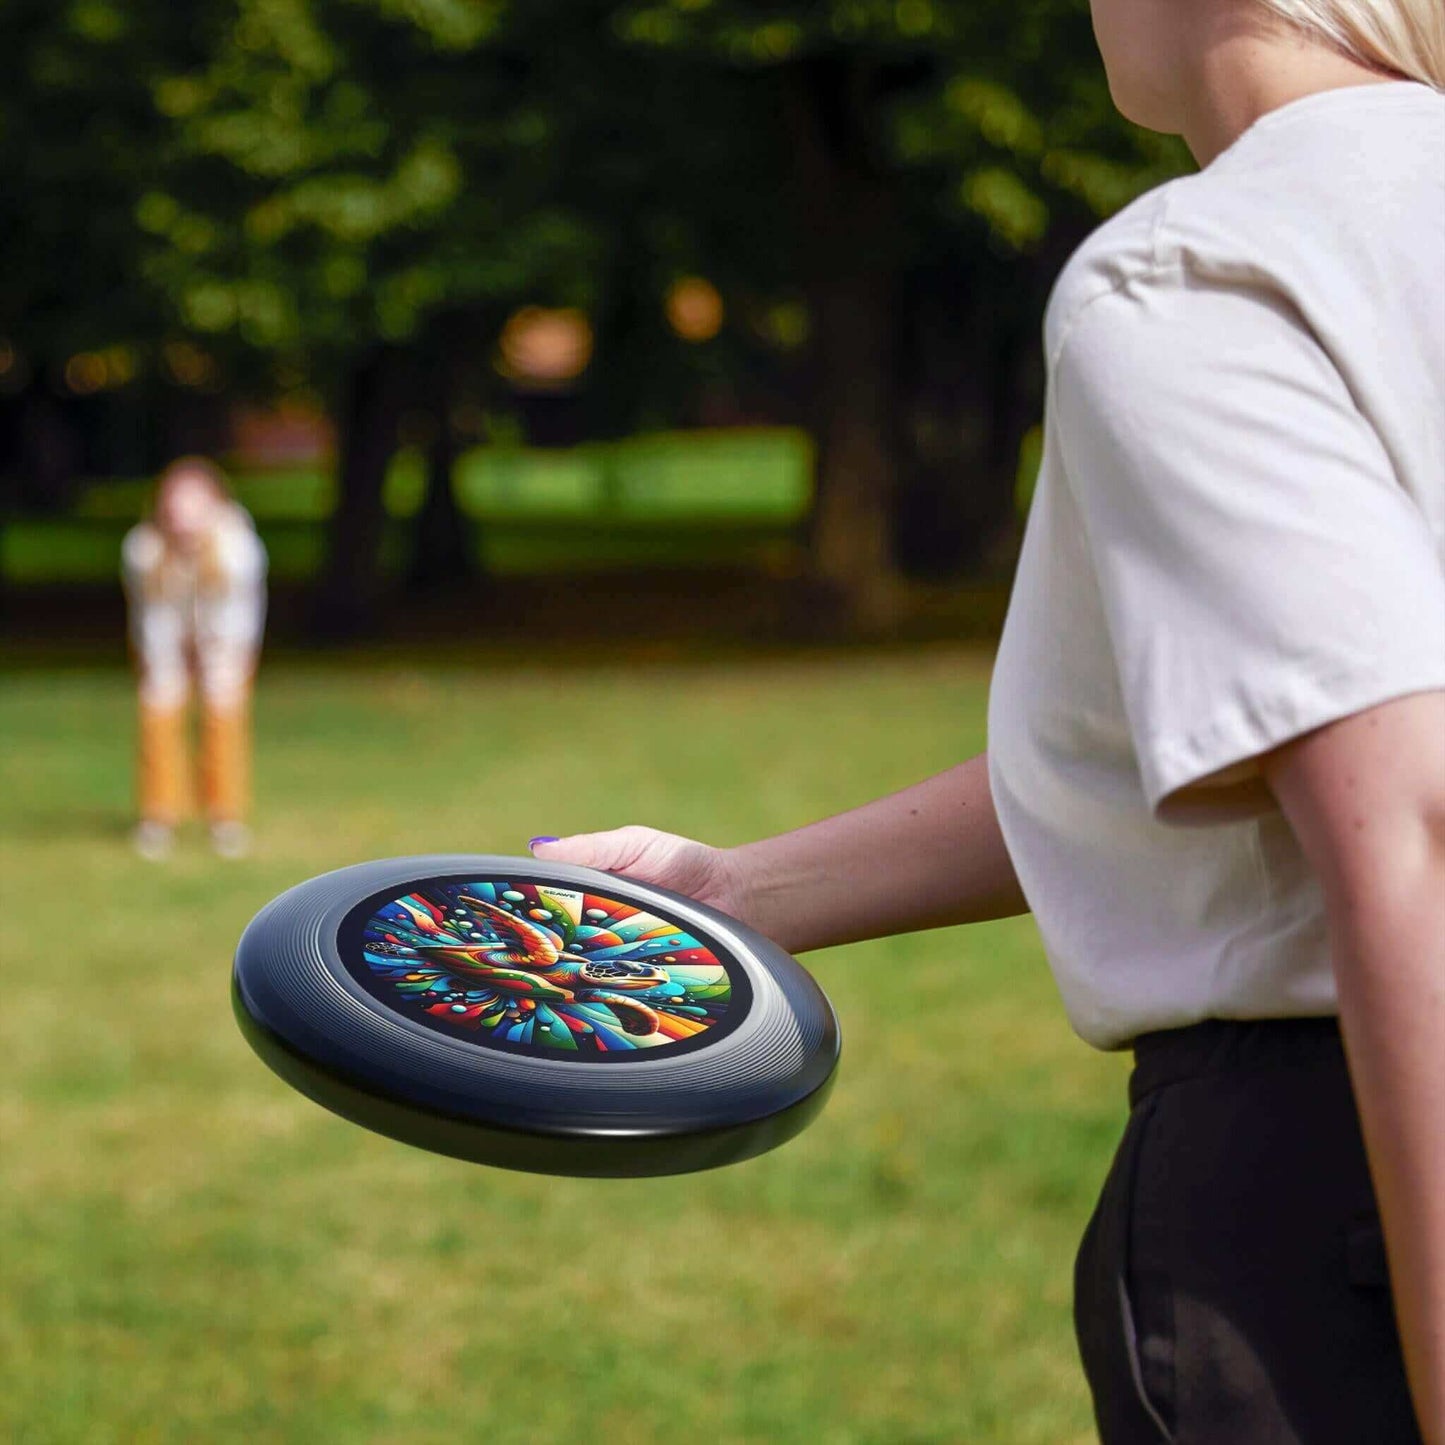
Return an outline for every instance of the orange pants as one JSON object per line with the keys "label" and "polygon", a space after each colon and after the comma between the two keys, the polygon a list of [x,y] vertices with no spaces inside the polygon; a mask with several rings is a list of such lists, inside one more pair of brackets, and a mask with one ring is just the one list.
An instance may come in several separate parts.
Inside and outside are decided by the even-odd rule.
{"label": "orange pants", "polygon": [[[138,755],[138,802],[140,819],[173,827],[192,812],[194,793],[190,766],[189,707],[185,705],[164,708],[142,702],[139,710]],[[201,806],[208,823],[241,822],[247,813],[250,799],[250,699],[248,691],[222,708],[203,699],[200,714],[200,749],[199,790]]]}

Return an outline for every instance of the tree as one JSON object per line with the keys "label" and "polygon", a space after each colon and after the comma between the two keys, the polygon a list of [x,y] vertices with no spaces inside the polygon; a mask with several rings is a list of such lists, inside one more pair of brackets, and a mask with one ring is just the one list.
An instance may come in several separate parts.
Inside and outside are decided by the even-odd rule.
{"label": "tree", "polygon": [[[1036,413],[1039,367],[1034,339],[1043,293],[1064,251],[1092,222],[1185,163],[1180,148],[1127,126],[1114,114],[1093,48],[1084,0],[981,1],[853,0],[789,4],[741,0],[640,0],[619,10],[618,26],[635,44],[661,52],[707,56],[718,66],[772,75],[782,97],[774,146],[795,161],[785,196],[798,279],[812,315],[812,417],[820,448],[819,494],[812,525],[813,567],[845,597],[857,622],[886,627],[897,606],[894,538],[900,511],[923,509],[926,536],[945,499],[978,537],[1007,515],[1019,439]],[[936,386],[951,365],[959,385]]]}
{"label": "tree", "polygon": [[[186,325],[217,344],[283,358],[293,372],[319,381],[341,423],[340,503],[335,518],[320,615],[333,633],[365,629],[376,610],[382,483],[402,408],[450,389],[438,384],[438,366],[453,380],[465,361],[486,353],[509,309],[526,302],[580,306],[596,315],[609,354],[586,398],[594,433],[620,434],[648,415],[644,396],[667,386],[659,299],[668,270],[730,247],[750,276],[768,273],[767,247],[733,224],[708,248],[699,237],[718,216],[736,211],[745,166],[766,170],[745,106],[754,87],[714,66],[656,56],[628,44],[616,29],[615,7],[599,0],[531,0],[526,6],[466,3],[466,0],[242,0],[222,12],[208,37],[203,61],[156,86],[156,102],[172,122],[164,182],[136,210],[153,240],[144,269],[153,284],[172,297]],[[430,531],[447,525],[439,482],[420,522]],[[721,177],[732,189],[724,196],[704,196],[694,176]],[[450,417],[435,417],[436,460],[450,448]],[[461,335],[472,325],[472,358]]]}
{"label": "tree", "polygon": [[[156,177],[167,125],[151,104],[151,84],[169,68],[187,63],[195,46],[176,8],[143,0],[123,5],[105,0],[56,7],[36,0],[13,0],[0,13],[0,340],[5,343],[18,393],[8,404],[17,415],[20,493],[27,505],[59,507],[79,463],[78,440],[63,408],[67,363],[74,357],[127,376],[138,369],[138,357],[158,347],[170,322],[161,298],[137,280],[141,240],[133,223],[133,202]],[[73,365],[71,381],[85,381]]]}
{"label": "tree", "polygon": [[[432,485],[419,517],[413,578],[444,570],[465,555],[446,486],[456,404],[482,389],[503,320],[521,303],[580,306],[592,315],[599,357],[580,401],[593,436],[665,423],[683,408],[684,350],[662,325],[660,296],[679,274],[710,276],[744,317],[788,314],[807,347],[797,373],[800,416],[819,441],[819,488],[809,538],[813,569],[861,626],[886,626],[899,600],[899,569],[947,571],[1007,516],[1019,438],[1038,413],[1038,309],[1062,256],[1093,220],[1180,166],[1180,151],[1117,120],[1092,53],[1085,0],[792,0],[200,0],[185,8],[88,0],[60,9],[16,0],[20,39],[0,58],[11,220],[0,237],[0,304],[24,321],[27,349],[53,359],[130,334],[153,346],[179,334],[224,360],[237,386],[312,389],[340,421],[340,493],[319,615],[338,634],[365,629],[377,612],[383,479],[406,414],[427,412]],[[736,325],[710,348],[711,364],[739,374],[759,366],[764,344]],[[89,120],[78,141],[72,119],[83,96]]]}
{"label": "tree", "polygon": [[238,0],[213,12],[202,57],[155,86],[156,103],[172,122],[163,181],[141,199],[136,214],[152,240],[143,266],[148,279],[170,296],[187,326],[220,346],[280,359],[292,374],[319,388],[340,421],[339,498],[317,616],[329,632],[346,635],[372,625],[380,590],[377,549],[382,523],[381,490],[403,409],[434,376],[436,364],[426,354],[434,318],[546,284],[564,289],[586,275],[589,241],[547,181],[547,118],[535,111],[524,64],[498,34],[504,7],[461,0],[364,0],[353,5],[314,0]]}

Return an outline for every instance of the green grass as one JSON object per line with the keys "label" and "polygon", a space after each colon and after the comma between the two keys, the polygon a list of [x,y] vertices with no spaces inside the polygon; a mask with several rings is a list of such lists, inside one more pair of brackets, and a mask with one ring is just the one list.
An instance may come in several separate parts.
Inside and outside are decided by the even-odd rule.
{"label": "green grass", "polygon": [[879,942],[810,958],[843,1018],[845,1062],[828,1110],[807,1134],[772,1155],[715,1173],[660,1181],[568,1181],[496,1172],[426,1155],[346,1125],[286,1089],[249,1054],[228,1013],[229,952],[248,917],[272,894],[313,873],[368,857],[428,850],[520,851],[527,836],[639,820],[732,842],[848,805],[956,760],[981,745],[985,663],[963,652],[562,670],[542,647],[532,660],[474,669],[276,665],[263,673],[258,708],[258,852],[246,863],[214,863],[192,838],[168,866],[144,865],[126,850],[130,692],[121,673],[24,672],[0,688],[0,942],[5,980],[0,1069],[0,1438],[24,1445],[163,1442],[415,1445],[448,1442],[945,1442],[1057,1445],[1092,1438],[1067,1318],[1071,1256],[1122,1119],[1121,1066],[1072,1039],[1026,920]]}
{"label": "green grass", "polygon": [[[783,526],[740,518],[606,517],[555,519],[521,517],[484,523],[473,529],[472,553],[479,566],[491,575],[504,576],[690,567],[736,566],[794,569],[798,561],[798,543]],[[13,585],[118,584],[124,521],[63,518],[22,518],[0,526],[0,578]],[[324,565],[329,540],[324,522],[269,521],[257,528],[268,551],[270,579],[295,583],[314,578]],[[401,573],[408,565],[412,544],[409,525],[401,519],[389,519],[382,539],[381,568],[389,574]]]}
{"label": "green grass", "polygon": [[[742,428],[649,435],[555,451],[476,446],[457,459],[452,478],[459,509],[471,524],[476,560],[493,573],[506,574],[654,566],[765,565],[792,557],[791,531],[808,510],[812,494],[813,446],[804,432],[786,428]],[[113,582],[118,572],[121,537],[144,514],[153,488],[149,478],[99,480],[83,488],[70,512],[59,516],[7,518],[0,528],[0,577],[14,585]],[[235,493],[252,513],[270,554],[272,575],[289,581],[314,577],[326,555],[328,519],[335,507],[335,477],[320,465],[235,473]],[[424,459],[412,448],[394,457],[383,492],[388,523],[382,565],[394,572],[407,564],[410,525],[425,491]]]}
{"label": "green grass", "polygon": [[[786,524],[800,518],[811,499],[813,446],[806,433],[790,427],[742,427],[649,434],[555,451],[498,445],[472,447],[458,456],[452,474],[460,508],[469,517],[493,522],[516,518],[577,517],[606,512],[645,517],[740,517]],[[237,496],[260,523],[323,522],[332,514],[336,499],[334,473],[322,464],[231,471],[230,479]],[[150,478],[110,478],[83,487],[72,511],[81,520],[133,523],[145,513],[153,486]],[[425,459],[417,448],[402,448],[392,459],[385,485],[385,506],[392,517],[405,518],[415,514],[425,489]]]}

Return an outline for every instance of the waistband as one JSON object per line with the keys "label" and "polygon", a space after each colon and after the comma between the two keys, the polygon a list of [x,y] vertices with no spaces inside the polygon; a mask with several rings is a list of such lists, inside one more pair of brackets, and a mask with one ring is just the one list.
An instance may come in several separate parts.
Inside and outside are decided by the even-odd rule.
{"label": "waistband", "polygon": [[1134,1041],[1135,1066],[1128,1081],[1131,1107],[1159,1088],[1189,1079],[1279,1067],[1294,1067],[1335,1061],[1344,1066],[1344,1051],[1337,1017],[1316,1017],[1241,1021],[1209,1020],[1181,1028],[1144,1034]]}

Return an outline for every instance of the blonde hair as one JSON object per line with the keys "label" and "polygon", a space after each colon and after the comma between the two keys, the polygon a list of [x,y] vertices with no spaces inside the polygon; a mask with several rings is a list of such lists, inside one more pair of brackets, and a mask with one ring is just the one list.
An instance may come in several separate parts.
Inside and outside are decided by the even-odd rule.
{"label": "blonde hair", "polygon": [[1263,6],[1286,21],[1323,38],[1361,64],[1445,90],[1445,5],[1439,0],[1257,0]]}

